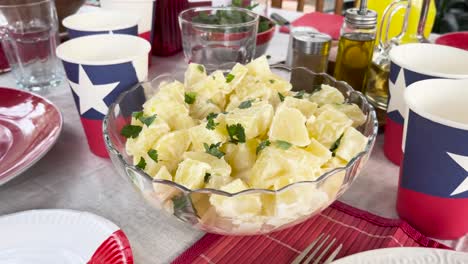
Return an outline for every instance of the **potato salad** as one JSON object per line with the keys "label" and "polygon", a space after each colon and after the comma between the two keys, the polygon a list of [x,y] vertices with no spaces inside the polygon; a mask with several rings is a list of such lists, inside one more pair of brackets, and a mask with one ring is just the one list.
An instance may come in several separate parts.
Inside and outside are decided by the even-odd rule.
{"label": "potato salad", "polygon": [[[338,167],[343,167],[358,154],[365,150],[368,140],[356,129],[366,121],[366,117],[357,105],[346,103],[343,94],[336,88],[326,85],[318,86],[311,94],[304,91],[292,91],[292,84],[272,72],[265,57],[261,57],[246,65],[236,64],[228,74],[216,71],[208,75],[202,65],[190,63],[185,74],[184,82],[174,81],[161,84],[157,93],[144,104],[142,111],[133,113],[131,123],[122,130],[121,134],[127,137],[126,150],[133,157],[134,165],[156,179],[172,181],[192,190],[204,188],[213,188],[234,194],[247,189],[262,189],[277,190],[295,182],[315,180],[328,171]],[[275,201],[275,208],[271,209],[266,201],[255,194],[236,198],[213,195],[208,200],[218,215],[226,217],[253,217],[265,215],[272,209],[277,216],[282,210],[291,217],[291,203],[306,203],[316,199],[328,200],[328,196],[320,198],[309,190],[300,193],[299,187],[292,196],[276,197],[284,201]],[[154,192],[164,195],[165,188],[156,188]],[[340,181],[334,188],[335,194],[341,186]]]}

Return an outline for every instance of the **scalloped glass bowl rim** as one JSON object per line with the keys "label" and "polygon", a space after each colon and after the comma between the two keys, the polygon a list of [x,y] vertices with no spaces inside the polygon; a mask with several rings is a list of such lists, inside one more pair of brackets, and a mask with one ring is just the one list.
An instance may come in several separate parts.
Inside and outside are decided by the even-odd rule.
{"label": "scalloped glass bowl rim", "polygon": [[[114,153],[125,166],[125,169],[130,169],[144,176],[148,180],[152,182],[172,186],[186,193],[210,193],[230,197],[255,193],[263,193],[278,194],[296,185],[307,184],[318,184],[332,175],[342,171],[346,171],[354,165],[357,161],[361,159],[370,152],[377,136],[378,128],[378,124],[375,111],[373,107],[362,94],[361,92],[355,90],[345,82],[337,80],[331,76],[325,73],[315,73],[305,68],[299,67],[315,75],[323,76],[333,82],[342,84],[347,88],[350,93],[356,93],[363,101],[369,109],[369,113],[373,123],[373,129],[372,134],[368,138],[365,150],[361,152],[350,161],[348,163],[345,167],[339,167],[325,173],[318,177],[317,179],[309,181],[300,181],[289,184],[277,190],[264,189],[260,188],[253,188],[234,193],[226,192],[218,189],[206,188],[197,189],[193,190],[188,188],[173,181],[165,180],[155,179],[139,168],[126,162],[122,155],[114,146],[109,136],[108,129],[109,115],[114,112],[116,105],[118,105],[127,94],[140,87],[142,83],[139,83],[127,91],[123,92],[109,108],[108,112],[104,118],[103,123],[103,130],[106,147],[112,156]],[[166,75],[170,78],[174,80],[168,72],[157,76],[147,83],[151,84],[153,81]],[[292,72],[293,69],[281,65],[278,68]],[[272,69],[276,68],[273,64]]]}

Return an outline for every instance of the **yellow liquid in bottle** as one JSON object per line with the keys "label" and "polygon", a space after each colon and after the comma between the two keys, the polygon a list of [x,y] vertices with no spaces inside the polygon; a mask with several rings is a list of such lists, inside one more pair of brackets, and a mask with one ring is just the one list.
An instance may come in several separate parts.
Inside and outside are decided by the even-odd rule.
{"label": "yellow liquid in bottle", "polygon": [[372,63],[369,68],[367,75],[365,94],[370,103],[376,108],[379,125],[383,125],[385,123],[385,119],[387,106],[389,91],[389,72],[390,68],[389,64],[379,65],[373,62]]}
{"label": "yellow liquid in bottle", "polygon": [[365,92],[366,95],[370,100],[373,105],[381,109],[386,109],[387,105],[389,90],[388,82],[389,80],[389,64],[383,65],[379,65],[372,63],[369,68],[367,79],[367,86]]}
{"label": "yellow liquid in bottle", "polygon": [[[421,12],[422,0],[412,0],[408,23],[408,27],[406,32],[402,40],[402,44],[405,43],[417,42],[416,35],[417,37],[417,28]],[[368,9],[375,10],[378,14],[377,34],[376,39],[379,39],[380,26],[382,22],[381,20],[383,17],[384,11],[390,3],[394,2],[394,0],[368,0]],[[406,9],[403,9],[396,12],[390,24],[389,32],[389,36],[388,40],[396,36],[401,32]],[[428,12],[428,16],[426,22],[424,30],[424,34],[426,38],[428,38],[432,30],[433,25],[435,20],[436,12],[436,8],[434,0],[431,0]],[[378,41],[374,44],[378,45]]]}
{"label": "yellow liquid in bottle", "polygon": [[336,61],[334,76],[337,80],[344,81],[351,85],[355,90],[362,91],[367,71],[372,58],[374,47],[374,37],[373,35],[357,33],[349,33],[342,35],[339,41],[338,50]]}

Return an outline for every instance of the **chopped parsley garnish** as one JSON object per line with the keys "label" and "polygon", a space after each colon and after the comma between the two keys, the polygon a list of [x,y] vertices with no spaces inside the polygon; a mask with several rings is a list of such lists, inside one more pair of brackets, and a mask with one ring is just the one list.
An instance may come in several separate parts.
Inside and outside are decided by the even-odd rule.
{"label": "chopped parsley garnish", "polygon": [[209,113],[206,118],[209,119],[213,119],[217,117],[218,115],[218,113],[212,113],[214,112],[210,113]]}
{"label": "chopped parsley garnish", "polygon": [[205,173],[204,180],[205,183],[208,183],[211,178],[211,174],[209,173]]}
{"label": "chopped parsley garnish", "polygon": [[343,133],[335,142],[331,147],[330,150],[332,153],[333,158],[336,154],[336,151],[338,148],[341,142],[341,140],[343,136]]}
{"label": "chopped parsley garnish", "polygon": [[146,162],[144,158],[142,157],[141,156],[140,160],[136,166],[137,167],[143,170],[144,170],[146,166]]}
{"label": "chopped parsley garnish", "polygon": [[148,117],[145,117],[143,112],[141,111],[139,112],[134,112],[132,113],[132,117],[140,121],[147,126],[150,126],[154,120],[155,120],[157,116],[156,114]]}
{"label": "chopped parsley garnish", "polygon": [[123,136],[127,138],[134,138],[138,137],[139,133],[142,131],[142,127],[141,126],[131,125],[127,125],[123,127],[120,133]]}
{"label": "chopped parsley garnish", "polygon": [[219,149],[221,142],[217,142],[219,143],[208,145],[207,143],[203,143],[205,150],[205,152],[220,159],[226,154],[220,150]]}
{"label": "chopped parsley garnish", "polygon": [[265,140],[263,141],[257,146],[256,150],[256,154],[259,155],[257,154],[268,146],[270,146],[271,142],[269,140]]}
{"label": "chopped parsley garnish", "polygon": [[239,106],[238,107],[238,108],[243,109],[244,109],[248,108],[252,106],[252,102],[255,100],[252,99],[250,100],[248,100],[241,102]]}
{"label": "chopped parsley garnish", "polygon": [[278,95],[279,97],[281,102],[283,102],[285,98],[285,96],[279,92],[278,91]]}
{"label": "chopped parsley garnish", "polygon": [[246,141],[245,131],[242,125],[238,123],[239,124],[231,125],[226,125],[226,128],[231,140],[231,142],[236,144],[239,143],[245,143]]}
{"label": "chopped parsley garnish", "polygon": [[267,60],[268,59],[271,59],[271,56],[270,55],[266,55]]}
{"label": "chopped parsley garnish", "polygon": [[204,66],[200,65],[198,65],[197,68],[201,73],[204,73],[205,71]]}
{"label": "chopped parsley garnish", "polygon": [[153,123],[157,116],[155,113],[154,115],[146,117],[143,116],[138,119],[148,127]]}
{"label": "chopped parsley garnish", "polygon": [[305,91],[303,90],[300,91],[293,97],[299,99],[303,99],[303,97],[305,93]]}
{"label": "chopped parsley garnish", "polygon": [[139,112],[133,112],[132,115],[134,118],[138,120],[142,117],[143,117],[143,112],[141,111]]}
{"label": "chopped parsley garnish", "polygon": [[226,79],[226,83],[229,83],[236,77],[232,74],[227,74]]}
{"label": "chopped parsley garnish", "polygon": [[272,84],[276,83],[275,82],[275,80],[271,79],[268,81]]}
{"label": "chopped parsley garnish", "polygon": [[158,154],[157,150],[153,149],[150,149],[147,153],[150,158],[157,163],[158,161]]}
{"label": "chopped parsley garnish", "polygon": [[280,140],[276,140],[275,145],[276,143],[276,146],[284,150],[285,150],[289,149],[292,145],[292,144],[286,141]]}
{"label": "chopped parsley garnish", "polygon": [[188,104],[193,104],[195,102],[197,94],[194,92],[189,92],[185,93],[185,102]]}
{"label": "chopped parsley garnish", "polygon": [[206,128],[210,130],[214,130],[217,125],[219,125],[219,123],[216,123],[214,119],[219,115],[216,113],[211,113],[207,115],[207,118],[206,116],[208,123],[207,121]]}

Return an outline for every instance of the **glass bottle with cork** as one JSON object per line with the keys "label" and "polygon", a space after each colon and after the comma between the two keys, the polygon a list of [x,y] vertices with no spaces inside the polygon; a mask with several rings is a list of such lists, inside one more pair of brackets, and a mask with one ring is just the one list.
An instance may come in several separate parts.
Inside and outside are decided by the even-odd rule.
{"label": "glass bottle with cork", "polygon": [[371,62],[374,49],[374,44],[376,32],[377,14],[375,11],[367,9],[367,0],[363,0],[360,4],[360,9],[354,8],[346,10],[345,19],[344,23],[341,29],[341,34],[339,42],[334,75],[337,80],[345,81],[356,90],[362,91],[365,84],[365,78],[369,66]]}

